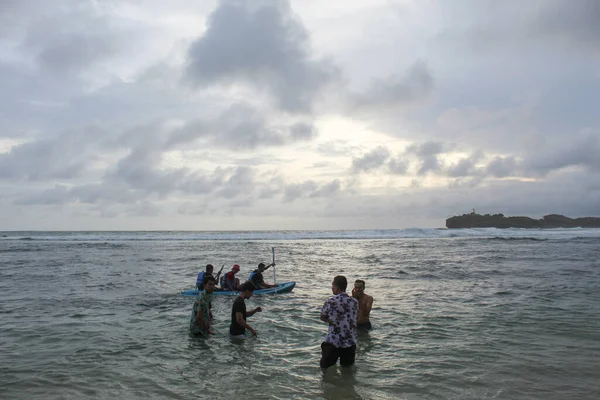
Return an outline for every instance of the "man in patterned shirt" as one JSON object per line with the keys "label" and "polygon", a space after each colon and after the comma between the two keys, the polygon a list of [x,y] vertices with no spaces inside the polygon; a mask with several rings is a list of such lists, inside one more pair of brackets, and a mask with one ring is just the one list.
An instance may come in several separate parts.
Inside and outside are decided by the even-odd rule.
{"label": "man in patterned shirt", "polygon": [[190,320],[190,331],[193,336],[202,336],[206,337],[210,334],[214,334],[211,330],[211,311],[210,313],[212,294],[214,291],[216,283],[215,279],[212,275],[204,277],[203,285],[204,289],[197,298],[194,303]]}
{"label": "man in patterned shirt", "polygon": [[332,291],[334,295],[326,301],[321,311],[320,319],[329,324],[328,334],[321,345],[322,351],[322,357],[320,361],[321,368],[327,368],[336,364],[339,357],[341,366],[348,367],[354,364],[356,348],[358,301],[346,294],[347,282],[346,277],[340,275],[334,278],[332,284]]}

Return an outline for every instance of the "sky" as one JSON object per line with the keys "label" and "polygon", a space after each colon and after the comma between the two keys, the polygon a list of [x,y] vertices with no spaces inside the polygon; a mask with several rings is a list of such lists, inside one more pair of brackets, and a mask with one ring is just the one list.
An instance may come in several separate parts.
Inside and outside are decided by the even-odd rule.
{"label": "sky", "polygon": [[0,230],[260,230],[444,228],[446,218],[470,212],[538,217],[556,212],[570,217],[600,216],[600,23],[600,2],[593,0],[502,0],[202,0],[0,0]]}

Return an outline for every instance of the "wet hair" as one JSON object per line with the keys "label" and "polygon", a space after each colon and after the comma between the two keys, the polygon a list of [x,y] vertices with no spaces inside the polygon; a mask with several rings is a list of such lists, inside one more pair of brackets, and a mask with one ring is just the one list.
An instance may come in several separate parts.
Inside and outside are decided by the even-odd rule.
{"label": "wet hair", "polygon": [[207,264],[206,269],[207,272],[213,270],[214,268],[215,267],[211,264]]}
{"label": "wet hair", "polygon": [[266,266],[265,264],[261,262],[261,263],[258,264],[258,268],[262,270],[264,270]]}
{"label": "wet hair", "polygon": [[339,275],[337,276],[335,276],[333,281],[334,285],[342,291],[346,291],[347,285],[347,280],[345,276]]}
{"label": "wet hair", "polygon": [[209,282],[212,281],[216,284],[216,279],[212,276],[206,276],[203,281],[204,286],[205,285]]}
{"label": "wet hair", "polygon": [[242,292],[246,291],[250,291],[252,292],[255,290],[255,286],[253,282],[249,281],[247,281],[241,286],[241,290]]}
{"label": "wet hair", "polygon": [[358,279],[355,281],[355,285],[357,283],[361,284],[363,289],[366,287],[365,281],[360,279]]}

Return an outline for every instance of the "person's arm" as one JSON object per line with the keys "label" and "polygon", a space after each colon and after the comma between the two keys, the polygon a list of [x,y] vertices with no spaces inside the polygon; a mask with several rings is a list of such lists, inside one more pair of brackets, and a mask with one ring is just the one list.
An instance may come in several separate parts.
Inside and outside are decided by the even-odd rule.
{"label": "person's arm", "polygon": [[368,315],[370,312],[372,307],[373,301],[373,297],[371,296],[369,296],[366,301],[365,304],[365,311]]}
{"label": "person's arm", "polygon": [[204,320],[203,311],[203,306],[199,305],[197,309],[196,316],[196,320],[197,324],[200,328],[208,333],[210,333],[210,325],[209,321]]}
{"label": "person's arm", "polygon": [[329,303],[327,302],[325,302],[320,314],[320,320],[324,322],[329,323],[329,308],[330,310]]}
{"label": "person's arm", "polygon": [[237,324],[250,331],[253,335],[253,336],[257,336],[257,332],[244,320],[243,315],[241,312],[236,312],[236,320]]}
{"label": "person's arm", "polygon": [[234,290],[232,281],[229,279],[227,279],[227,275],[225,275],[226,289],[230,291],[232,291]]}
{"label": "person's arm", "polygon": [[265,266],[265,270],[266,270],[272,266],[273,266],[277,265],[275,263],[271,263],[271,264]]}
{"label": "person's arm", "polygon": [[247,316],[251,316],[258,312],[262,312],[262,308],[260,307],[255,308],[254,310],[247,312]]}

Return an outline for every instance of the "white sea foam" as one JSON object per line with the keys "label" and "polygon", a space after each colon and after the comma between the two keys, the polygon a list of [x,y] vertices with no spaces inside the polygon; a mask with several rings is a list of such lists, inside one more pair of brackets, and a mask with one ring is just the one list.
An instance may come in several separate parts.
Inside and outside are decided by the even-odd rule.
{"label": "white sea foam", "polygon": [[220,241],[224,240],[243,241],[254,241],[258,240],[273,241],[302,240],[368,239],[453,238],[489,238],[520,239],[527,238],[543,240],[547,239],[564,240],[579,238],[600,238],[600,228],[536,229],[526,229],[510,228],[506,229],[490,228],[449,229],[409,228],[407,229],[372,230],[309,230],[283,231],[159,231],[99,232],[95,231],[85,232],[0,232],[0,240],[68,241],[108,241],[150,241],[154,240],[167,241]]}

